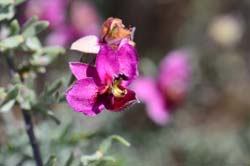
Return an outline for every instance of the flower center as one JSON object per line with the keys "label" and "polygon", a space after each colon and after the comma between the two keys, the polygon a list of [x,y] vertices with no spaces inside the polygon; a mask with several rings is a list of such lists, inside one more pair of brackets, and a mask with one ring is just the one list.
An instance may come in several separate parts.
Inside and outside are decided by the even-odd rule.
{"label": "flower center", "polygon": [[117,77],[119,78],[115,78],[114,83],[112,85],[112,94],[116,97],[123,97],[127,94],[127,90],[124,88],[120,86],[120,84],[123,79],[122,77]]}

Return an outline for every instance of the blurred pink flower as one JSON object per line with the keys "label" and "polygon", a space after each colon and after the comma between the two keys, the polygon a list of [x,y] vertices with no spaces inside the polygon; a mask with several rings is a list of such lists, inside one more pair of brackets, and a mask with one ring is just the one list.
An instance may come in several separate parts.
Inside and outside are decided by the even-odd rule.
{"label": "blurred pink flower", "polygon": [[160,125],[163,125],[167,123],[169,119],[169,115],[172,109],[182,102],[186,94],[188,89],[188,85],[191,73],[190,68],[188,61],[188,53],[184,50],[178,50],[168,54],[163,60],[160,65],[158,78],[146,77],[141,77],[136,80],[133,84],[133,88],[138,96],[139,100],[143,101],[146,105],[147,112],[150,118],[156,123]]}
{"label": "blurred pink flower", "polygon": [[74,27],[75,31],[77,31],[79,36],[92,35],[100,35],[101,19],[101,17],[96,8],[90,1],[81,1],[77,0],[72,2],[70,12],[70,19],[72,27]]}
{"label": "blurred pink flower", "polygon": [[96,58],[96,67],[86,64],[78,62],[70,62],[70,68],[77,80],[70,89],[68,89],[66,93],[66,97],[67,101],[72,108],[77,112],[81,112],[88,116],[94,116],[101,112],[105,109],[116,112],[121,111],[137,101],[134,91],[127,89],[127,87],[138,75],[138,56],[136,51],[134,47],[124,41],[117,50],[112,50],[114,49],[107,45],[102,45],[98,54]]}
{"label": "blurred pink flower", "polygon": [[46,45],[58,45],[66,47],[70,44],[69,43],[73,41],[77,35],[75,31],[72,27],[68,26],[69,27],[65,26],[62,26],[60,27],[55,30],[50,32],[46,38],[45,41]]}
{"label": "blurred pink flower", "polygon": [[[101,17],[98,12],[94,5],[89,1],[81,1],[77,0],[73,1],[65,0],[53,0],[49,1],[37,0],[28,0],[24,8],[24,18],[20,19],[24,22],[33,16],[37,16],[40,19],[49,21],[50,25],[50,32],[45,42],[50,45],[60,45],[66,47],[73,41],[78,38],[82,36],[89,35],[100,35],[100,26]],[[71,4],[69,9],[68,7],[70,2]],[[69,17],[66,16],[69,15]]]}
{"label": "blurred pink flower", "polygon": [[37,16],[39,19],[46,20],[50,22],[50,27],[53,28],[60,26],[65,22],[65,9],[67,4],[67,0],[53,0],[49,1],[39,0],[28,0],[25,9],[25,18],[26,20],[31,17],[33,16]]}

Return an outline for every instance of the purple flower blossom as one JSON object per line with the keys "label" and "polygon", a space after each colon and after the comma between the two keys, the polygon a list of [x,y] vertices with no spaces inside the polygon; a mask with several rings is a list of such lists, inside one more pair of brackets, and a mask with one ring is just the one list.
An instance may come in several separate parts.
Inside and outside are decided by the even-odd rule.
{"label": "purple flower blossom", "polygon": [[191,73],[188,61],[187,52],[184,50],[178,50],[168,54],[163,60],[160,65],[159,74],[157,78],[147,77],[141,77],[136,80],[133,84],[133,88],[138,96],[139,100],[143,101],[146,105],[147,112],[150,118],[156,123],[160,125],[163,125],[167,123],[169,119],[169,115],[172,109],[182,102],[187,92],[189,79]]}
{"label": "purple flower blossom", "polygon": [[129,106],[137,101],[134,91],[127,89],[128,85],[138,76],[138,67],[137,69],[138,58],[137,53],[134,47],[130,45],[126,39],[125,39],[116,50],[108,45],[102,45],[98,54],[96,58],[96,67],[82,63],[78,62],[70,62],[70,68],[77,80],[73,85],[66,93],[66,97],[67,101],[72,108],[77,112],[81,112],[86,115],[90,116],[94,116],[101,112],[105,109],[112,111],[121,111],[125,108]]}

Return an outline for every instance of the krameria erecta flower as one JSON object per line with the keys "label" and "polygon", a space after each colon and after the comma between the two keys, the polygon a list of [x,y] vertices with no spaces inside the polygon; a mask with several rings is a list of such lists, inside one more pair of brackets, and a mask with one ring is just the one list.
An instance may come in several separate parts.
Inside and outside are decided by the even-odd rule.
{"label": "krameria erecta flower", "polygon": [[76,41],[72,44],[71,49],[86,53],[90,53],[97,54],[99,51],[102,45],[107,45],[111,47],[115,50],[120,46],[121,43],[125,38],[129,44],[133,46],[136,44],[133,41],[133,37],[135,29],[135,27],[125,28],[124,24],[123,24],[121,19],[111,17],[106,20],[102,26],[101,32],[101,36],[100,38],[94,35],[89,35],[81,38]]}
{"label": "krameria erecta flower", "polygon": [[180,104],[181,104],[187,92],[191,71],[188,60],[188,55],[187,51],[183,50],[178,50],[168,54],[162,61],[160,65],[159,71],[159,75],[155,78],[148,76],[143,76],[134,81],[132,90],[134,89],[139,99],[145,103],[148,115],[154,122],[160,125],[163,125],[167,123],[169,119],[170,112],[174,109]]}
{"label": "krameria erecta flower", "polygon": [[135,92],[127,88],[130,84],[138,75],[138,56],[136,50],[129,39],[125,37],[122,39],[117,47],[113,47],[112,45],[105,43],[101,44],[96,58],[95,66],[94,66],[79,62],[70,62],[70,68],[77,80],[70,89],[67,90],[66,95],[66,99],[69,104],[75,111],[84,113],[86,115],[90,116],[94,116],[99,113],[105,109],[116,112],[123,110],[137,101]]}

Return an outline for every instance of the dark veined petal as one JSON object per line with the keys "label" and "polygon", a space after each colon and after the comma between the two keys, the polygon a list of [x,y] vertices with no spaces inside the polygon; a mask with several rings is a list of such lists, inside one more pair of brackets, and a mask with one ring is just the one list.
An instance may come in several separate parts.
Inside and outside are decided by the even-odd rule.
{"label": "dark veined petal", "polygon": [[117,55],[119,63],[119,72],[120,74],[124,74],[127,78],[127,80],[123,81],[122,85],[125,86],[129,85],[133,79],[134,80],[137,77],[139,72],[138,71],[138,55],[136,49],[127,42],[123,44],[122,44],[118,50],[117,53]]}
{"label": "dark veined petal", "polygon": [[103,109],[104,108],[102,104],[97,101],[98,89],[98,87],[95,82],[92,78],[85,78],[87,79],[78,80],[75,82],[71,88],[67,90],[66,95],[66,99],[70,106],[77,112],[81,112],[88,116],[94,116],[101,112]]}
{"label": "dark veined petal", "polygon": [[116,78],[119,74],[119,63],[117,58],[116,53],[112,48],[107,45],[102,45],[100,50],[97,56],[96,61],[96,68],[100,79],[103,84],[107,84],[112,82],[114,78],[115,76]]}
{"label": "dark veined petal", "polygon": [[122,97],[116,97],[112,94],[108,94],[110,95],[106,97],[105,104],[105,108],[110,111],[115,112],[119,112],[124,110],[128,108],[134,104],[138,102],[138,100],[137,99],[134,91],[127,89],[126,88],[127,94]]}

